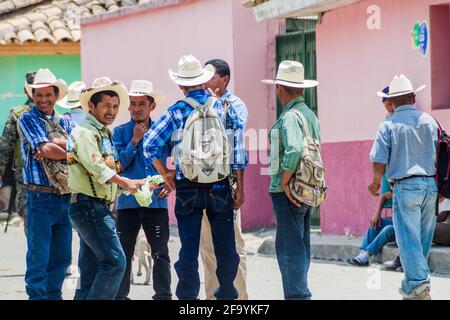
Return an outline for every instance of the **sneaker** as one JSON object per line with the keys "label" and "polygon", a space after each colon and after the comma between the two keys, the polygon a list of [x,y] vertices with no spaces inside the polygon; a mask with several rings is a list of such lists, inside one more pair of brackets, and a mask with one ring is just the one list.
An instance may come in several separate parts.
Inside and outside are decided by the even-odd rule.
{"label": "sneaker", "polygon": [[362,263],[358,260],[354,258],[350,259],[348,259],[347,262],[352,265],[361,267],[365,267],[369,266],[369,262],[367,261],[364,263]]}
{"label": "sneaker", "polygon": [[402,289],[398,289],[403,298],[403,300],[431,300],[431,298],[430,291],[431,287],[429,283],[424,283],[415,288],[410,294],[406,294]]}
{"label": "sneaker", "polygon": [[397,256],[394,260],[390,261],[386,261],[383,265],[384,269],[390,271],[403,271],[401,261],[399,256]]}

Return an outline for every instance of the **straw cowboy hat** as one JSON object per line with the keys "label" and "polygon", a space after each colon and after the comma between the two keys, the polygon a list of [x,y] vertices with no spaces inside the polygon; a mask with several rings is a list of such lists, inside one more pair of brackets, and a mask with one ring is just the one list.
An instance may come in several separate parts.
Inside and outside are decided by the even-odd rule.
{"label": "straw cowboy hat", "polygon": [[129,98],[126,87],[122,83],[118,82],[112,82],[108,77],[103,77],[95,79],[91,88],[87,88],[82,90],[80,98],[80,103],[83,109],[87,112],[89,112],[89,102],[92,96],[97,93],[104,91],[113,91],[118,94],[120,103],[119,107],[120,109],[124,108],[128,108],[129,104]]}
{"label": "straw cowboy hat", "polygon": [[172,81],[179,85],[184,86],[195,86],[203,84],[209,81],[213,77],[215,73],[215,69],[212,65],[208,65],[203,68],[199,60],[191,55],[183,55],[179,61],[178,66],[178,74],[169,69],[169,75]]}
{"label": "straw cowboy hat", "polygon": [[410,80],[405,76],[403,75],[399,75],[401,76],[395,76],[393,80],[391,82],[389,86],[389,90],[387,93],[381,92],[376,93],[379,97],[386,98],[390,98],[409,94],[418,92],[424,89],[425,89],[426,85],[423,85],[416,89],[414,89],[412,84]]}
{"label": "straw cowboy hat", "polygon": [[130,90],[128,94],[130,96],[147,96],[152,97],[157,105],[158,105],[166,100],[166,95],[160,91],[156,91],[153,89],[153,85],[150,81],[142,80],[135,80],[133,81],[132,81]]}
{"label": "straw cowboy hat", "polygon": [[67,109],[71,109],[82,106],[80,104],[80,96],[82,91],[86,86],[84,82],[80,81],[75,81],[68,86],[68,94],[62,99],[57,103],[60,107]]}
{"label": "straw cowboy hat", "polygon": [[309,88],[316,87],[319,83],[314,80],[304,80],[304,69],[303,65],[299,62],[295,61],[282,61],[279,66],[276,78],[275,80],[261,80],[263,83],[275,85],[276,84],[282,85],[287,87],[300,88]]}
{"label": "straw cowboy hat", "polygon": [[55,75],[48,69],[39,69],[36,73],[33,83],[29,84],[25,80],[25,89],[28,95],[31,97],[33,96],[32,91],[34,89],[42,88],[52,86],[56,86],[59,90],[59,96],[57,100],[58,102],[65,97],[67,93],[67,85],[65,81],[61,79],[57,79]]}

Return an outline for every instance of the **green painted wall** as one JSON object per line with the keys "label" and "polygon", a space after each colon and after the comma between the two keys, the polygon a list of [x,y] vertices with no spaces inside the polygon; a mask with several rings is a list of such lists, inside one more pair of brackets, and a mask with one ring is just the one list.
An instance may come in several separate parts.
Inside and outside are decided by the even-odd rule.
{"label": "green painted wall", "polygon": [[[26,97],[24,93],[24,88],[25,74],[30,71],[34,71],[40,68],[49,68],[58,78],[62,78],[69,84],[74,81],[80,80],[80,55],[53,55],[33,56],[19,55],[17,56],[0,57],[0,135],[3,130],[4,125],[9,112],[12,106],[22,104],[26,101]],[[63,113],[64,109],[57,107],[57,111]]]}

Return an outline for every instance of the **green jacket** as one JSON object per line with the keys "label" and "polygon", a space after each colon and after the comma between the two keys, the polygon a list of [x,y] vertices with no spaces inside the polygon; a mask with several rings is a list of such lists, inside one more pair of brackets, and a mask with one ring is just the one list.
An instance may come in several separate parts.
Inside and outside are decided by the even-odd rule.
{"label": "green jacket", "polygon": [[17,129],[17,123],[18,119],[23,113],[27,112],[32,109],[29,105],[25,104],[26,105],[20,105],[12,108],[6,122],[0,142],[0,176],[3,176],[7,165],[11,160],[14,160],[14,167],[16,171],[16,176],[22,176],[22,171],[24,164],[23,159],[20,148],[20,138]]}
{"label": "green jacket", "polygon": [[84,121],[74,128],[70,135],[67,148],[68,150],[67,157],[69,173],[69,185],[72,193],[80,193],[109,201],[114,201],[119,192],[117,184],[107,182],[117,173],[115,161],[117,156],[111,137],[111,131],[96,119],[95,117],[88,113]]}

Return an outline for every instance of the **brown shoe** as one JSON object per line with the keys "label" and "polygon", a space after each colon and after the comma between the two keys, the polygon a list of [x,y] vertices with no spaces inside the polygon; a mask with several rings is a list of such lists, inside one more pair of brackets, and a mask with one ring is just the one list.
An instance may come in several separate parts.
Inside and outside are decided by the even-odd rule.
{"label": "brown shoe", "polygon": [[430,289],[431,288],[429,283],[424,283],[415,288],[410,294],[406,294],[402,289],[399,290],[401,295],[403,296],[403,300],[431,300]]}

